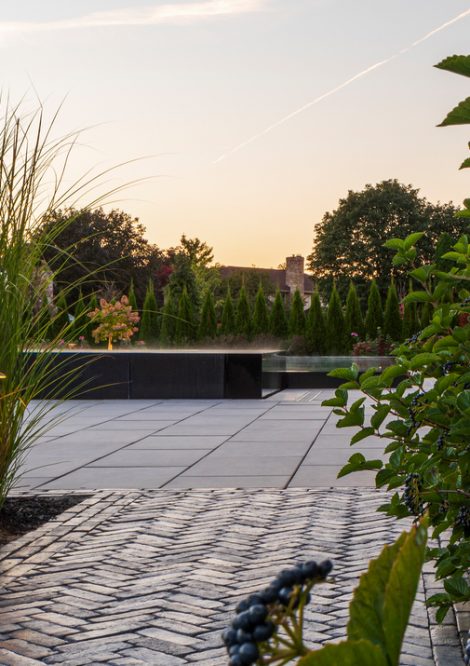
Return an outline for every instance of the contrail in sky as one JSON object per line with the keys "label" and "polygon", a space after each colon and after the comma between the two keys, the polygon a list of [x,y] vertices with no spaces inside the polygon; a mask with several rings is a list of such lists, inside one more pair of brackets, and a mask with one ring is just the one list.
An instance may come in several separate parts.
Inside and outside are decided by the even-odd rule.
{"label": "contrail in sky", "polygon": [[325,99],[331,96],[364,76],[388,63],[419,45],[446,28],[470,15],[470,8],[463,12],[434,29],[415,41],[410,45],[402,49],[388,58],[380,61],[366,68],[337,86],[293,111],[254,135],[219,156],[213,163],[217,164],[268,133]]}

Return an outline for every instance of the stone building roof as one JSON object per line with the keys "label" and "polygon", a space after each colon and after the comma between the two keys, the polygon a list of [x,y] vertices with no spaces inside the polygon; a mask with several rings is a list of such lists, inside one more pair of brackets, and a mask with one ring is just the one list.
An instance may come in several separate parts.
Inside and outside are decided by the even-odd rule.
{"label": "stone building roof", "polygon": [[[236,266],[221,266],[219,269],[222,279],[229,279],[231,276],[245,272],[258,273],[267,277],[273,284],[275,288],[279,288],[282,293],[290,294],[290,290],[286,282],[286,269],[277,269]],[[314,293],[314,285],[312,277],[305,273],[304,274],[304,292],[306,295]]]}

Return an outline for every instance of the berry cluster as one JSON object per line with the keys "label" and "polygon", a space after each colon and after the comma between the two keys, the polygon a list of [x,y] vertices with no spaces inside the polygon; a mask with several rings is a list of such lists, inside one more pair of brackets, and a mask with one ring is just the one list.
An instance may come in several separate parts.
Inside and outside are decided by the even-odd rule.
{"label": "berry cluster", "polygon": [[[251,666],[263,655],[275,653],[279,640],[284,650],[289,641],[278,637],[278,630],[281,625],[287,632],[287,638],[293,635],[287,625],[295,610],[308,604],[310,600],[310,590],[315,583],[324,581],[333,568],[331,561],[326,560],[318,564],[313,560],[282,571],[264,590],[241,601],[236,608],[236,615],[229,628],[221,634],[229,656],[229,666]],[[273,644],[268,643],[273,638]],[[291,646],[295,651],[295,644]]]}
{"label": "berry cluster", "polygon": [[456,526],[462,528],[464,532],[464,537],[470,537],[470,506],[461,506],[457,515],[455,522]]}
{"label": "berry cluster", "polygon": [[410,473],[405,480],[405,488],[403,496],[404,502],[411,514],[418,516],[422,514],[424,507],[421,498],[422,483],[420,475],[416,473]]}

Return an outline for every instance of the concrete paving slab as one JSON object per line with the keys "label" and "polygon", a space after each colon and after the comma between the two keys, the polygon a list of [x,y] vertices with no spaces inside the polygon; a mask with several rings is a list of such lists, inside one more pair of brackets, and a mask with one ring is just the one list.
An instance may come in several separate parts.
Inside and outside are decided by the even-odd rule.
{"label": "concrete paving slab", "polygon": [[344,448],[351,449],[353,452],[359,444],[361,448],[380,448],[384,449],[387,445],[388,441],[375,436],[369,437],[351,446],[350,441],[354,433],[343,435],[340,429],[335,433],[327,434],[323,428],[315,441],[315,448]]}
{"label": "concrete paving slab", "polygon": [[261,457],[274,455],[275,456],[297,456],[301,457],[306,454],[311,445],[310,442],[284,442],[268,441],[264,442],[258,441],[253,441],[247,442],[230,439],[211,454],[211,459],[223,456],[246,456]]}
{"label": "concrete paving slab", "polygon": [[378,459],[383,460],[389,456],[384,456],[383,449],[373,448],[361,448],[356,446],[347,448],[317,448],[315,444],[310,450],[303,461],[302,465],[313,465],[317,466],[328,465],[344,465],[354,453],[362,453],[368,459]]}
{"label": "concrete paving slab", "polygon": [[133,432],[139,431],[156,432],[174,424],[174,420],[158,420],[153,421],[147,420],[130,421],[112,420],[93,427],[88,429],[87,432],[100,432],[104,431],[113,432],[115,431],[122,432],[128,431]]}
{"label": "concrete paving slab", "polygon": [[148,436],[136,443],[128,446],[126,450],[141,449],[157,449],[182,450],[201,449],[212,450],[227,440],[227,436],[168,436],[162,435],[160,436]]}
{"label": "concrete paving slab", "polygon": [[218,424],[189,425],[185,422],[181,422],[166,428],[161,432],[162,436],[224,436],[230,436],[237,432],[237,431],[244,426],[233,426],[222,423]]}
{"label": "concrete paving slab", "polygon": [[275,488],[280,489],[284,488],[289,480],[290,476],[221,476],[217,477],[209,476],[199,476],[201,477],[181,475],[175,478],[164,486],[165,489],[195,489],[234,488]]}
{"label": "concrete paving slab", "polygon": [[159,488],[184,470],[186,467],[147,468],[143,467],[125,467],[101,468],[83,467],[82,469],[49,482],[40,486],[41,489],[90,489],[103,488],[122,489],[145,488],[150,489]]}
{"label": "concrete paving slab", "polygon": [[225,476],[229,475],[248,476],[265,476],[284,475],[293,473],[301,461],[301,456],[249,456],[225,455],[218,457],[211,455],[187,470],[186,475],[203,476]]}
{"label": "concrete paving slab", "polygon": [[375,472],[365,471],[352,473],[338,480],[337,475],[342,466],[323,466],[302,466],[295,475],[289,484],[288,488],[305,487],[311,488],[320,487],[358,487],[375,487]]}
{"label": "concrete paving slab", "polygon": [[102,467],[125,467],[129,468],[142,467],[181,467],[191,465],[199,460],[209,452],[205,450],[160,450],[126,449],[108,455],[86,466],[95,468]]}

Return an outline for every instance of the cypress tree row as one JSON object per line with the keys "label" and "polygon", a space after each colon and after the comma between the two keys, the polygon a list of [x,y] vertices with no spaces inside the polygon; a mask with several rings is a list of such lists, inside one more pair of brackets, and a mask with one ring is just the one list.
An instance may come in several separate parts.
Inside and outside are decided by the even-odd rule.
{"label": "cypress tree row", "polygon": [[384,335],[389,337],[394,341],[400,341],[402,338],[402,320],[400,314],[399,303],[397,291],[394,283],[392,282],[388,287],[384,316],[384,324],[383,331]]}
{"label": "cypress tree row", "polygon": [[303,299],[298,289],[297,289],[294,294],[291,305],[289,319],[289,331],[290,335],[303,335],[305,332],[305,319]]}
{"label": "cypress tree row", "polygon": [[269,314],[262,284],[260,283],[256,296],[253,317],[253,335],[263,335],[269,333]]}
{"label": "cypress tree row", "polygon": [[212,292],[208,291],[207,292],[203,303],[198,330],[198,337],[203,339],[206,338],[215,338],[217,331],[217,324],[215,308]]}
{"label": "cypress tree row", "polygon": [[365,322],[365,331],[367,336],[371,339],[377,339],[377,329],[383,327],[383,316],[382,303],[379,289],[374,278],[371,284],[368,297],[367,312]]}
{"label": "cypress tree row", "polygon": [[165,299],[161,320],[160,331],[160,342],[165,345],[168,345],[172,343],[175,337],[176,321],[175,305],[171,290],[166,290]]}
{"label": "cypress tree row", "polygon": [[[346,300],[346,312],[345,316],[346,322],[346,329],[349,335],[356,332],[361,340],[364,336],[364,322],[359,299],[357,293],[354,283],[351,280]],[[351,343],[352,341],[352,337],[350,337]]]}
{"label": "cypress tree row", "polygon": [[142,315],[140,323],[139,338],[147,343],[155,342],[158,338],[158,318],[157,305],[153,282],[151,279],[148,284],[145,297],[142,311]]}
{"label": "cypress tree row", "polygon": [[419,316],[420,326],[421,330],[430,324],[432,318],[433,312],[432,305],[429,303],[424,303],[421,308]]}
{"label": "cypress tree row", "polygon": [[323,354],[326,352],[326,326],[319,293],[317,290],[313,294],[310,308],[306,320],[306,342],[310,353]]}
{"label": "cypress tree row", "polygon": [[76,340],[81,336],[85,336],[85,330],[87,322],[86,312],[87,311],[83,296],[81,289],[80,289],[78,298],[75,304],[74,311],[74,319],[71,333],[71,337]]}
{"label": "cypress tree row", "polygon": [[237,334],[242,335],[248,338],[251,336],[252,329],[251,312],[245,287],[242,284],[239,294],[236,313],[236,330]]}
{"label": "cypress tree row", "polygon": [[420,330],[420,323],[418,318],[417,311],[416,303],[405,303],[404,307],[403,322],[403,335],[404,339],[410,338]]}
{"label": "cypress tree row", "polygon": [[334,283],[329,301],[327,315],[327,342],[329,347],[329,351],[334,354],[344,354],[349,352],[349,341],[346,329],[346,323],[343,312],[340,297]]}
{"label": "cypress tree row", "polygon": [[195,337],[195,327],[192,307],[186,287],[184,285],[178,304],[178,313],[176,323],[175,338],[178,343],[192,341]]}
{"label": "cypress tree row", "polygon": [[277,289],[270,315],[270,332],[274,337],[281,338],[287,337],[288,333],[288,323],[282,297],[279,289]]}
{"label": "cypress tree row", "polygon": [[133,312],[134,311],[138,311],[138,308],[136,296],[135,292],[133,279],[131,279],[131,281],[128,294],[129,305],[131,306]]}
{"label": "cypress tree row", "polygon": [[51,338],[66,337],[69,332],[66,330],[69,325],[68,310],[67,302],[63,291],[60,291],[57,297],[55,305],[56,305],[56,313],[53,317],[51,323]]}
{"label": "cypress tree row", "polygon": [[233,301],[231,294],[230,286],[227,286],[227,292],[226,297],[223,305],[221,321],[221,335],[231,335],[235,334],[235,312],[234,308]]}
{"label": "cypress tree row", "polygon": [[[84,334],[87,341],[90,344],[94,343],[94,340],[92,332],[96,327],[96,325],[90,317],[87,317],[88,321]],[[97,297],[95,293],[93,293],[88,302],[87,312],[92,312],[98,308],[98,301]]]}

